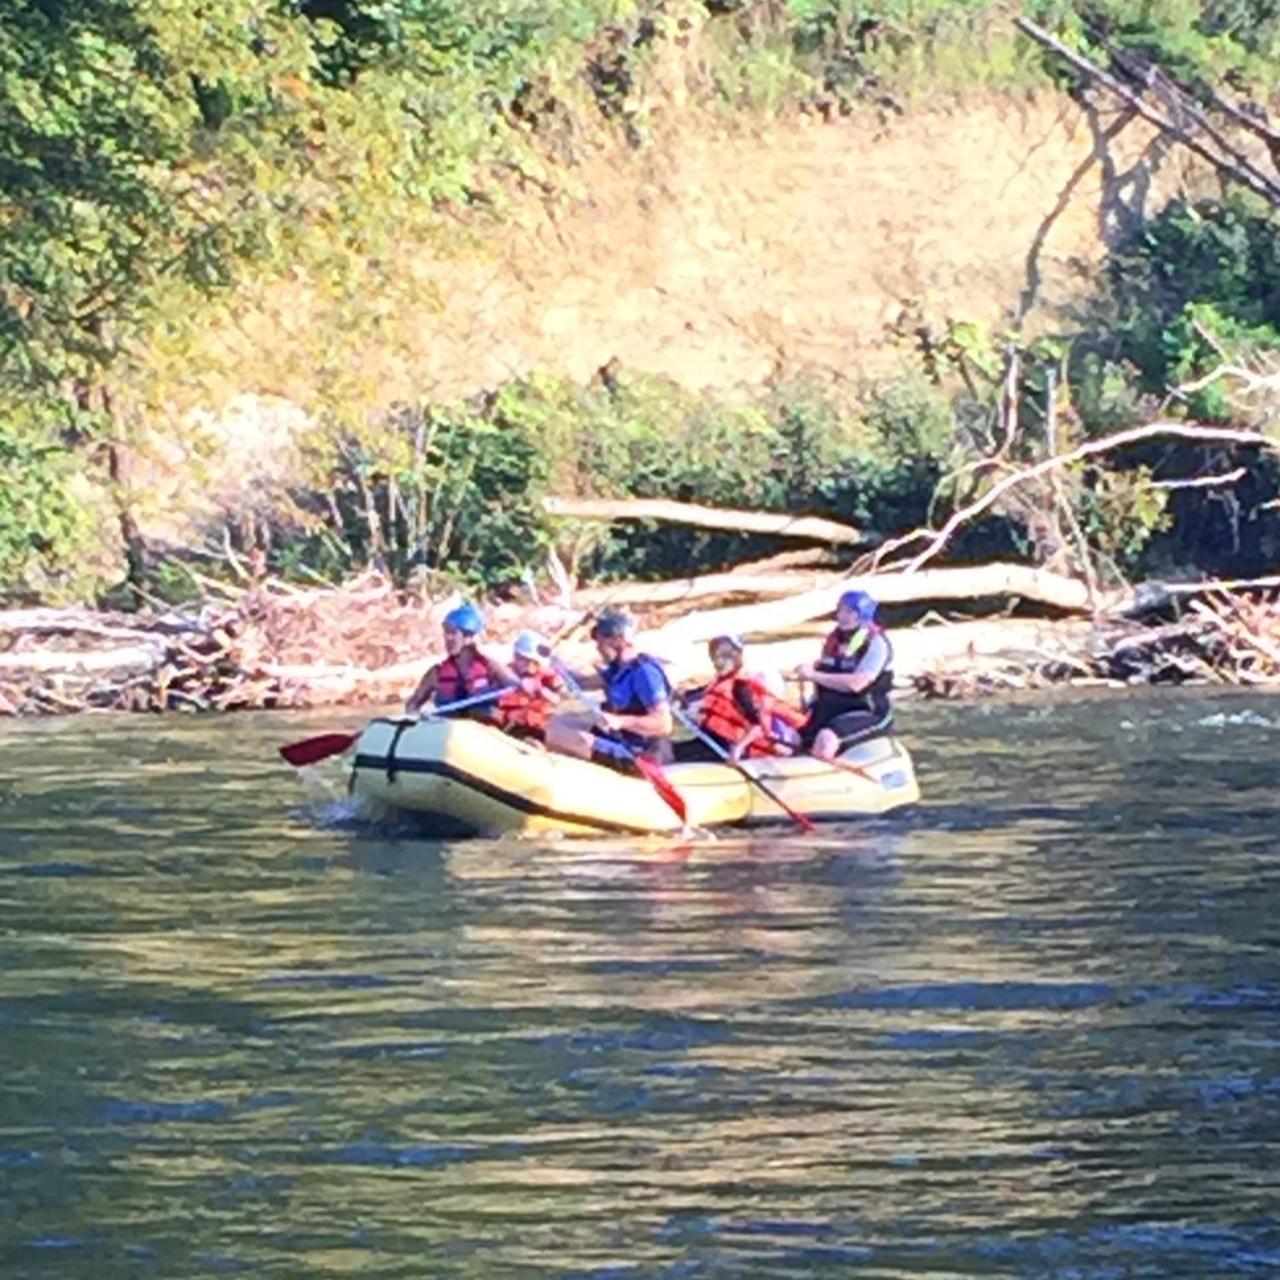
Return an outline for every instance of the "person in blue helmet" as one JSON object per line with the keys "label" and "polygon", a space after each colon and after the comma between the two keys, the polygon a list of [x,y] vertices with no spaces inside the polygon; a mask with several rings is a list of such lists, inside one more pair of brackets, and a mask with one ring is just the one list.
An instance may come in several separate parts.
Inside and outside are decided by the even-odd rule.
{"label": "person in blue helmet", "polygon": [[818,661],[797,667],[795,678],[813,683],[816,693],[801,735],[804,746],[817,758],[829,760],[855,743],[889,732],[892,727],[891,691],[893,683],[891,643],[877,619],[877,604],[866,592],[854,589],[842,594],[837,604],[835,628],[826,638]]}
{"label": "person in blue helmet", "polygon": [[405,705],[406,712],[415,713],[429,702],[441,707],[490,690],[495,690],[495,700],[464,709],[457,714],[480,719],[492,719],[498,690],[518,683],[513,673],[502,663],[481,653],[477,647],[476,639],[484,627],[484,619],[479,609],[467,601],[448,611],[443,621],[443,640],[447,656],[427,670]]}
{"label": "person in blue helmet", "polygon": [[551,750],[589,760],[624,773],[638,773],[637,755],[661,763],[671,758],[670,736],[673,729],[669,683],[658,660],[641,652],[635,644],[635,625],[629,615],[618,609],[607,609],[596,618],[591,634],[603,664],[595,677],[579,682],[583,685],[602,689],[604,695],[600,710],[590,717],[563,714],[552,719],[547,729],[546,744]]}

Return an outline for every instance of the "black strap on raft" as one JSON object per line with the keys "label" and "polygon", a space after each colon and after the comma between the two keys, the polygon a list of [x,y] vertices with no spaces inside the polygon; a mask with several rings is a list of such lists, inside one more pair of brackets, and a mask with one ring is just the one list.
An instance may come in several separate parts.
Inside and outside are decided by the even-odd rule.
{"label": "black strap on raft", "polygon": [[386,776],[388,783],[394,783],[398,772],[396,762],[396,751],[401,737],[408,728],[417,723],[417,720],[402,719],[396,723],[396,727],[386,753]]}

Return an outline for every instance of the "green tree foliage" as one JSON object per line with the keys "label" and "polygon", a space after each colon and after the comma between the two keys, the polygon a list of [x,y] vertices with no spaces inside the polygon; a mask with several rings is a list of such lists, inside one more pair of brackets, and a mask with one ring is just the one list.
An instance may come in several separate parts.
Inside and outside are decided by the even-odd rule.
{"label": "green tree foliage", "polygon": [[[259,179],[279,158],[261,144],[267,120],[293,112],[281,82],[306,74],[310,47],[251,0],[227,0],[212,10],[189,2],[155,9],[127,0],[9,0],[0,32],[0,425],[27,420],[31,464],[51,487],[69,463],[62,455],[82,441],[104,442],[109,469],[131,558],[136,550],[136,530],[129,507],[123,425],[112,392],[111,368],[145,333],[154,315],[156,291],[170,277],[182,277],[204,290],[225,284],[267,215],[283,216],[288,186]],[[16,574],[21,562],[62,546],[38,524],[0,552],[0,560]],[[44,503],[31,511],[37,523],[52,509]]]}
{"label": "green tree foliage", "polygon": [[72,460],[65,451],[26,436],[15,425],[0,423],[0,583],[26,581],[31,589],[57,598],[61,593],[56,582],[27,576],[33,563],[69,564],[84,545],[88,530],[84,512],[71,492]]}
{"label": "green tree foliage", "polygon": [[[571,161],[584,110],[642,144],[646,58],[665,41],[684,41],[695,15],[707,18],[698,46],[720,98],[762,106],[901,102],[895,83],[943,84],[947,48],[963,50],[956,84],[1021,75],[1040,55],[1014,35],[1000,0],[274,0],[8,0],[0,26],[0,484],[0,589],[74,566],[91,528],[81,502],[89,478],[115,497],[122,540],[137,570],[144,566],[127,460],[155,394],[142,388],[147,350],[198,330],[203,298],[235,281],[249,262],[265,282],[287,275],[301,282],[333,333],[321,360],[317,413],[329,423],[310,485],[273,551],[296,569],[332,573],[382,560],[402,579],[420,569],[504,578],[516,575],[564,532],[543,519],[537,499],[552,489],[827,511],[888,534],[919,522],[959,450],[989,447],[992,345],[954,329],[960,389],[897,381],[844,403],[802,380],[780,381],[752,404],[732,404],[632,375],[579,388],[537,377],[510,383],[475,404],[428,406],[370,430],[382,412],[352,351],[381,341],[379,311],[412,295],[384,277],[385,263],[406,239],[455,234],[441,210],[501,211],[502,183],[514,172],[555,192],[551,154]],[[1093,431],[1205,368],[1219,349],[1271,349],[1280,266],[1269,214],[1234,202],[1176,209],[1117,259],[1106,304],[1078,348],[1072,375],[1082,421]],[[1280,61],[1280,0],[1029,0],[1030,11],[1081,47],[1149,52],[1189,79],[1244,76],[1271,87]],[[659,572],[745,549],[722,536],[640,529],[581,537],[584,564]],[[1204,417],[1232,412],[1209,391],[1192,407]],[[570,141],[560,150],[546,146],[551,118]]]}
{"label": "green tree foliage", "polygon": [[1034,18],[1055,28],[1071,44],[1106,61],[1109,49],[1157,59],[1163,68],[1190,83],[1257,84],[1270,91],[1280,78],[1280,4],[1275,0],[1031,0],[1028,9]]}
{"label": "green tree foliage", "polygon": [[[1223,352],[1245,357],[1252,350],[1280,350],[1280,213],[1263,207],[1253,197],[1234,195],[1222,200],[1174,203],[1148,225],[1134,242],[1117,252],[1109,266],[1109,302],[1103,314],[1117,356],[1138,368],[1144,388],[1156,394],[1203,375],[1223,360]],[[1227,418],[1231,412],[1218,390],[1200,398],[1194,409],[1200,417]]]}
{"label": "green tree foliage", "polygon": [[242,155],[236,134],[261,138],[265,116],[292,114],[280,82],[290,75],[305,75],[310,50],[281,24],[266,21],[252,0],[228,0],[203,16],[195,4],[166,6],[155,21],[134,0],[9,0],[0,32],[0,66],[7,109],[0,114],[0,205],[6,235],[0,240],[0,375],[38,389],[89,373],[109,360],[145,319],[153,287],[166,273],[179,272],[206,286],[224,284],[261,207],[253,162],[275,157]]}
{"label": "green tree foliage", "polygon": [[[1205,380],[1223,364],[1271,364],[1280,356],[1280,214],[1249,195],[1235,194],[1219,200],[1175,201],[1111,258],[1103,293],[1082,320],[1083,331],[1073,350],[1071,376],[1082,424],[1089,434],[1099,434],[1162,414],[1198,421],[1275,429],[1276,423],[1257,417],[1250,402],[1235,395],[1229,379]],[[1182,491],[1171,500],[1169,531],[1152,545],[1149,563],[1198,564],[1207,570],[1266,571],[1280,527],[1275,508],[1278,474],[1273,461],[1248,454],[1249,480],[1231,491]],[[1185,446],[1134,450],[1128,461],[1156,469],[1161,476],[1191,476],[1204,467],[1205,450]],[[1215,450],[1215,470],[1228,471],[1227,455]],[[1098,507],[1103,523],[1115,509],[1114,502]],[[1180,385],[1197,383],[1197,389],[1176,395]]]}

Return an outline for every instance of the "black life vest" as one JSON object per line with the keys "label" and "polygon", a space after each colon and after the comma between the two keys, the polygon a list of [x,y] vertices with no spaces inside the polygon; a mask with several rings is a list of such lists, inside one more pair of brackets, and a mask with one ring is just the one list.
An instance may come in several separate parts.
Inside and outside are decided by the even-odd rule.
{"label": "black life vest", "polygon": [[891,642],[881,627],[873,625],[850,632],[832,631],[825,639],[821,655],[815,667],[818,671],[836,674],[849,674],[856,672],[874,638],[879,636],[888,648],[888,659],[884,667],[868,687],[857,693],[837,691],[818,687],[811,722],[823,723],[848,711],[865,710],[880,715],[889,713],[893,679],[892,665],[893,657]]}

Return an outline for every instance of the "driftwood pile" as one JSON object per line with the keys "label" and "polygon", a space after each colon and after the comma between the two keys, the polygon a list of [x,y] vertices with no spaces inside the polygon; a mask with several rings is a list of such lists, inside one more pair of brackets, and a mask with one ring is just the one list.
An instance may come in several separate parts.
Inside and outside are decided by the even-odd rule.
{"label": "driftwood pile", "polygon": [[[814,656],[840,590],[865,585],[886,605],[892,626],[899,681],[925,697],[963,697],[1061,684],[1189,682],[1280,686],[1280,581],[1189,585],[1103,595],[1074,580],[1024,566],[1001,564],[855,577],[816,567],[804,556],[676,582],[621,584],[491,605],[486,643],[499,652],[518,630],[531,626],[556,641],[560,656],[577,666],[591,657],[585,623],[595,609],[624,603],[639,616],[645,647],[667,660],[674,681],[707,677],[706,640],[723,632],[745,635],[753,669],[785,671]],[[405,697],[427,663],[440,656],[440,622],[457,598],[424,599],[370,577],[341,589],[305,590],[270,581],[198,610],[127,614],[47,609],[0,610],[0,715],[60,714],[93,708],[138,711],[210,711],[392,702]]]}
{"label": "driftwood pile", "polygon": [[26,609],[0,612],[0,714],[55,714],[93,708],[140,711],[199,711],[307,706],[393,697],[414,675],[387,669],[417,644],[424,653],[436,647],[440,611],[428,601],[403,599],[384,584],[359,583],[346,590],[299,591],[284,587],[257,586],[230,600],[192,610],[163,613],[109,614],[85,610]]}
{"label": "driftwood pile", "polygon": [[[1036,642],[989,654],[970,653],[968,662],[947,658],[915,676],[915,688],[927,697],[966,698],[1006,690],[1036,689],[1066,683],[1078,686],[1129,684],[1212,684],[1280,687],[1280,593],[1251,586],[1232,589],[1207,585],[1199,588],[1161,589],[1167,603],[1160,616],[1177,615],[1169,621],[1107,618],[1081,626],[1062,622],[1034,638]],[[1185,598],[1198,589],[1200,598]]]}

